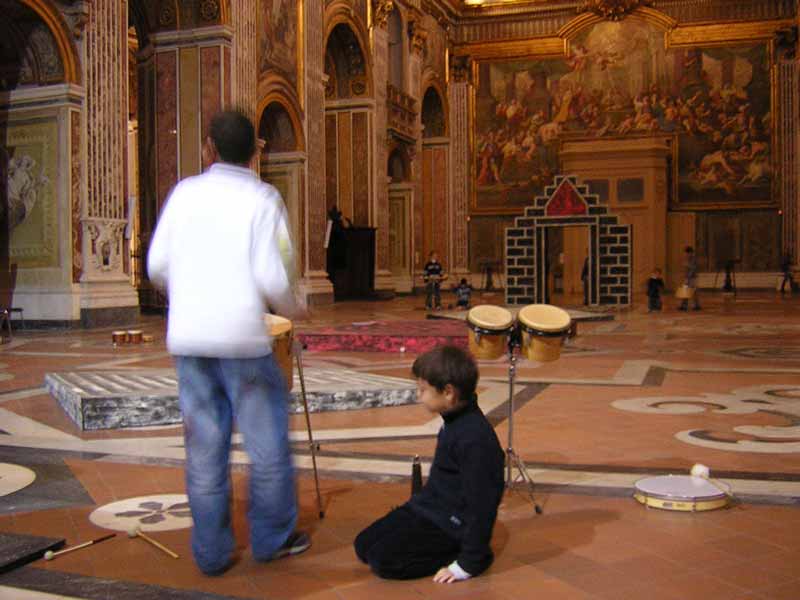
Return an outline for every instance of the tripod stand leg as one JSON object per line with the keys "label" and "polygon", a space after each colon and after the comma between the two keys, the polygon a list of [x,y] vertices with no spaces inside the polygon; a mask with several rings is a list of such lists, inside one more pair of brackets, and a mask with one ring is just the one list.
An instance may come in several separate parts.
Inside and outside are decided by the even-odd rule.
{"label": "tripod stand leg", "polygon": [[295,341],[293,348],[295,354],[301,388],[301,395],[303,403],[309,443],[309,447],[311,452],[312,462],[319,513],[319,518],[324,518],[324,512],[320,490],[316,460],[316,445],[313,438],[309,410],[307,402],[301,355],[303,350],[302,345],[299,341]]}
{"label": "tripod stand leg", "polygon": [[[534,494],[534,483],[528,472],[523,460],[517,455],[513,448],[507,449],[508,473],[507,487],[510,489],[513,483],[521,479],[523,484],[527,487],[527,494],[537,514],[542,514],[543,511],[541,507],[536,501]],[[511,477],[512,466],[517,469],[519,475],[517,480],[512,480]]]}
{"label": "tripod stand leg", "polygon": [[506,455],[506,487],[510,489],[515,481],[512,478],[512,470],[514,466],[518,470],[519,476],[527,486],[528,494],[537,514],[542,514],[542,509],[535,499],[533,492],[534,484],[532,479],[528,473],[524,463],[516,453],[513,447],[514,415],[515,411],[514,406],[514,383],[516,372],[516,357],[514,351],[515,346],[513,341],[509,341],[509,367],[508,376],[509,386],[508,391],[509,395],[508,402],[508,445]]}

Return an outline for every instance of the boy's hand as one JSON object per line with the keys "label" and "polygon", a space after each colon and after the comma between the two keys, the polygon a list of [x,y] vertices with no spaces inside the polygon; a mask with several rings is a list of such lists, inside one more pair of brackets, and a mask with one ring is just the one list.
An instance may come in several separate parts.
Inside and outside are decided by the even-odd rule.
{"label": "boy's hand", "polygon": [[455,574],[451,572],[448,567],[442,567],[436,574],[433,579],[434,582],[439,583],[452,583],[458,581]]}

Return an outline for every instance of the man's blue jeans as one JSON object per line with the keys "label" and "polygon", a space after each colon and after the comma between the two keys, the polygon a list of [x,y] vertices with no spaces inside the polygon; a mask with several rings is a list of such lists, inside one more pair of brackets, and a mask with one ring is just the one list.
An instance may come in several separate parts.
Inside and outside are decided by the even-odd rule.
{"label": "man's blue jeans", "polygon": [[233,359],[175,356],[179,385],[179,400],[183,416],[186,457],[186,486],[193,518],[192,547],[195,560],[201,570],[207,573],[223,570],[231,560],[234,549],[230,510],[231,491],[229,465],[233,420],[243,435],[245,449],[250,459],[248,516],[253,557],[257,560],[268,560],[294,530],[297,518],[294,472],[291,461],[288,434],[288,391],[285,379],[273,356],[249,359]]}

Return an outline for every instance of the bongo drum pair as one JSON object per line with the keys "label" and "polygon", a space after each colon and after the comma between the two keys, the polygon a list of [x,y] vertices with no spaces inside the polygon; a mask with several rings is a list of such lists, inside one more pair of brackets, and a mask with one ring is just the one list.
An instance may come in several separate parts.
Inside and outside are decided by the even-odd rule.
{"label": "bongo drum pair", "polygon": [[467,313],[467,321],[469,328],[469,350],[478,359],[492,360],[501,357],[507,348],[509,337],[516,334],[518,328],[521,336],[520,345],[526,357],[530,360],[540,362],[549,362],[559,359],[562,342],[567,337],[571,323],[570,315],[561,308],[544,304],[533,304],[524,307],[519,311],[516,324],[510,311],[499,306],[487,305],[476,306]]}
{"label": "bongo drum pair", "polygon": [[143,341],[143,332],[140,330],[112,331],[112,342],[114,346],[126,344],[141,344]]}
{"label": "bongo drum pair", "polygon": [[273,338],[273,355],[285,377],[289,391],[293,389],[293,354],[292,347],[293,335],[292,322],[288,319],[276,315],[266,314],[264,320],[268,335]]}

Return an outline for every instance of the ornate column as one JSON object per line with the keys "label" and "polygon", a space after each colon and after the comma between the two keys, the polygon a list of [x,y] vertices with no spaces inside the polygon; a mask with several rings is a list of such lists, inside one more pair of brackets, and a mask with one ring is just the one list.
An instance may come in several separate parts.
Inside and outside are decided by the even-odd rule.
{"label": "ornate column", "polygon": [[86,31],[86,51],[84,57],[86,89],[86,143],[87,187],[80,218],[82,238],[82,266],[80,280],[80,320],[85,327],[133,320],[138,313],[138,299],[126,272],[127,245],[124,233],[128,222],[126,184],[127,144],[127,73],[128,13],[127,0],[96,0],[91,4]]}
{"label": "ornate column", "polygon": [[452,270],[455,275],[464,275],[469,272],[468,253],[468,231],[470,187],[471,176],[470,165],[470,125],[469,114],[470,92],[470,73],[471,65],[468,57],[453,57],[450,68],[450,83],[448,87],[450,115],[449,123],[451,155],[451,192],[453,200],[453,224],[452,231],[453,241]]}
{"label": "ornate column", "polygon": [[259,3],[252,0],[231,0],[231,6],[233,34],[231,100],[232,106],[244,111],[258,127],[256,112],[258,100],[257,94],[258,52],[257,43],[259,38],[257,28]]}
{"label": "ornate column", "polygon": [[326,251],[324,243],[327,220],[325,174],[325,73],[324,64],[326,48],[324,14],[324,3],[317,1],[303,2],[305,14],[305,44],[304,68],[306,102],[305,125],[307,156],[305,175],[305,200],[304,213],[305,239],[301,254],[303,262],[303,277],[301,285],[310,304],[333,303],[333,288],[326,271]]}
{"label": "ornate column", "polygon": [[390,272],[389,239],[390,218],[388,187],[388,147],[389,141],[387,133],[388,118],[387,101],[387,86],[389,82],[388,49],[388,17],[393,7],[393,0],[375,0],[373,17],[372,40],[373,85],[375,102],[374,121],[374,169],[373,173],[374,189],[372,212],[372,222],[376,229],[376,265],[375,286],[376,290],[394,290],[394,283]]}
{"label": "ornate column", "polygon": [[[417,110],[414,124],[415,140],[414,145],[410,148],[409,157],[411,161],[411,179],[413,190],[414,207],[413,230],[416,238],[414,245],[415,251],[412,266],[415,281],[418,281],[417,275],[422,269],[428,257],[423,255],[425,244],[423,231],[424,225],[423,171],[422,124],[422,95],[425,90],[421,90],[422,70],[422,55],[427,37],[427,31],[422,27],[420,14],[412,12],[408,25],[409,48],[410,47],[408,70],[409,74],[408,83],[408,92],[416,101]],[[447,243],[445,239],[441,243]]]}

